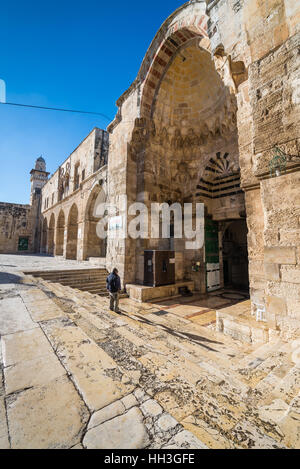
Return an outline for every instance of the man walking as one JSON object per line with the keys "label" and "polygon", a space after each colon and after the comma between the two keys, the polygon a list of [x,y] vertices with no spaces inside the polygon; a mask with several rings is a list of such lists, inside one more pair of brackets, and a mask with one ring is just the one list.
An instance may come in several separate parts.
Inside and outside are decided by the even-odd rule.
{"label": "man walking", "polygon": [[111,274],[106,278],[107,289],[109,293],[110,297],[110,310],[119,313],[120,311],[118,307],[119,299],[119,293],[121,290],[121,283],[120,278],[118,274],[118,269],[114,268]]}

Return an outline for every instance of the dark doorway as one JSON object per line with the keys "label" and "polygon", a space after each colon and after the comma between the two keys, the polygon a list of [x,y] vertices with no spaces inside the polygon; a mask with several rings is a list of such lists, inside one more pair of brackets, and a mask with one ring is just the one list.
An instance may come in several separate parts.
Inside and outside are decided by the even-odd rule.
{"label": "dark doorway", "polygon": [[28,250],[29,242],[29,238],[27,237],[19,237],[18,246],[18,251],[26,251]]}
{"label": "dark doorway", "polygon": [[231,287],[249,291],[248,253],[247,244],[247,225],[245,220],[236,220],[231,223],[224,232],[222,243],[223,265],[223,269],[224,287]]}

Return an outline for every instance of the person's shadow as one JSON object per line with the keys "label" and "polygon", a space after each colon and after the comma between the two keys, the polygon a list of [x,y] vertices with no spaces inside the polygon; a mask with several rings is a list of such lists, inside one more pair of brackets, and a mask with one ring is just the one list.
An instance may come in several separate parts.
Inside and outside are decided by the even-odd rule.
{"label": "person's shadow", "polygon": [[5,272],[0,272],[0,285],[3,284],[15,284],[20,283],[21,278],[20,276]]}

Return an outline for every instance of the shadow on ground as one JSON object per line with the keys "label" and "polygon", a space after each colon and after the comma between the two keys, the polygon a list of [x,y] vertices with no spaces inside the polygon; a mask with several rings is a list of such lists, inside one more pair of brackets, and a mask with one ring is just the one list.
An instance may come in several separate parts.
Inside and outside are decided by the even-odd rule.
{"label": "shadow on ground", "polygon": [[0,272],[0,284],[15,284],[20,283],[21,278],[20,276],[4,272]]}
{"label": "shadow on ground", "polygon": [[[223,344],[220,342],[213,340],[187,332],[183,332],[176,331],[165,325],[155,323],[149,319],[134,313],[134,316],[130,316],[122,311],[121,310],[120,315],[126,316],[132,319],[135,319],[142,323],[157,327],[157,326],[166,332],[175,337],[182,338],[186,339],[193,343],[201,346],[209,351],[218,352],[217,350],[204,343],[217,344]],[[161,314],[164,311],[160,311]]]}

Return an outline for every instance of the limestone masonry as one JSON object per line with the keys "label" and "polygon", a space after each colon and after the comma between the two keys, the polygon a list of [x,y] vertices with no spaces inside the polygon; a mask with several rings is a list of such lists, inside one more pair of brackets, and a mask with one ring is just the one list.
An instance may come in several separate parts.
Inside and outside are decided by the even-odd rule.
{"label": "limestone masonry", "polygon": [[[300,147],[299,136],[300,96],[300,4],[295,0],[271,0],[267,2],[252,0],[188,1],[169,16],[158,31],[145,56],[136,79],[128,90],[117,101],[118,113],[106,131],[95,128],[49,179],[44,159],[40,157],[31,173],[31,206],[0,203],[0,253],[37,252],[80,261],[90,260],[108,269],[118,267],[124,285],[132,298],[139,299],[178,293],[178,289],[142,292],[145,272],[144,251],[149,250],[175,250],[175,278],[178,285],[187,285],[201,294],[229,286],[251,293],[245,313],[218,312],[217,327],[219,331],[250,342],[257,340],[267,342],[278,335],[289,340],[298,339],[300,330]],[[98,216],[95,212],[95,201],[104,193],[103,203],[116,204],[126,195],[129,204],[138,201],[149,207],[154,202],[180,203],[203,202],[205,207],[205,242],[202,249],[184,250],[184,240],[159,238],[151,239],[100,239],[97,233]],[[130,215],[122,219],[127,227],[131,220]]]}
{"label": "limestone masonry", "polygon": [[[49,178],[44,158],[38,158],[31,174],[30,206],[0,202],[0,251],[1,255],[0,316],[0,448],[292,448],[300,448],[299,388],[300,308],[300,2],[296,0],[191,0],[180,7],[165,20],[147,51],[135,81],[117,101],[118,113],[106,130],[95,128]],[[169,220],[171,237],[122,238],[109,235],[128,228],[135,216],[119,203],[126,198],[128,206],[140,201],[149,211],[152,203],[204,204],[204,243],[201,248],[185,249],[185,240],[174,237],[174,217]],[[106,274],[114,267],[118,267],[124,289],[120,316],[108,310],[105,283]],[[107,213],[108,239],[99,237],[99,219]],[[117,214],[98,212],[102,203],[120,206]],[[167,273],[173,279],[164,283],[159,276]]]}

